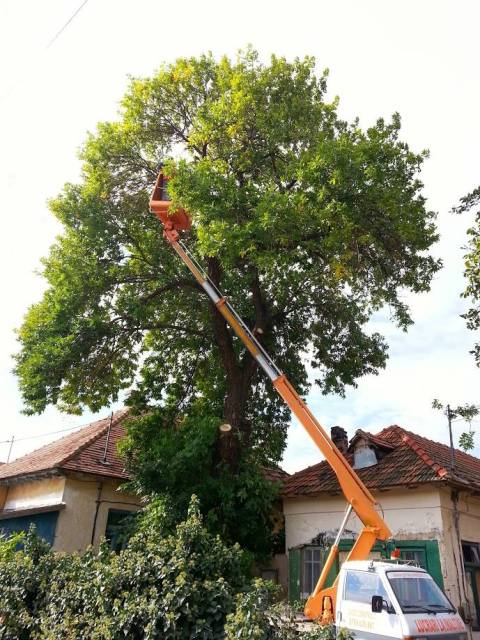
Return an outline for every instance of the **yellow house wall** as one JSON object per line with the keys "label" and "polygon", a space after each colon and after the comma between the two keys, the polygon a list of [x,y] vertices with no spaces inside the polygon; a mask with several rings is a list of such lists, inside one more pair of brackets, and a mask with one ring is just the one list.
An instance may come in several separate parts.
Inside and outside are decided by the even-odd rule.
{"label": "yellow house wall", "polygon": [[66,479],[63,500],[66,506],[59,514],[53,547],[55,550],[68,552],[83,551],[91,544],[98,499],[98,510],[93,537],[93,543],[96,547],[105,533],[109,509],[115,509],[133,511],[139,509],[140,503],[138,498],[125,492],[118,491],[119,482],[109,481],[98,482],[92,479],[69,478]]}
{"label": "yellow house wall", "polygon": [[65,483],[65,477],[39,479],[34,481],[22,483],[4,487],[6,489],[2,509],[19,510],[51,505],[62,502]]}

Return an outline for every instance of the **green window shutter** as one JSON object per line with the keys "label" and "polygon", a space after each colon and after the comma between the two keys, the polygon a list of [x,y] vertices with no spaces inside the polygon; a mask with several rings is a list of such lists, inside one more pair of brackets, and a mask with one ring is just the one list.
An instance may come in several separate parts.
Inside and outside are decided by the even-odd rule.
{"label": "green window shutter", "polygon": [[300,591],[301,583],[300,585],[301,575],[300,569],[301,559],[301,550],[297,548],[289,549],[288,558],[288,593],[289,601],[292,602],[300,600]]}
{"label": "green window shutter", "polygon": [[427,569],[430,574],[435,581],[442,590],[444,589],[443,575],[442,574],[440,557],[439,553],[438,542],[437,540],[429,540],[425,542],[426,553],[427,559]]}

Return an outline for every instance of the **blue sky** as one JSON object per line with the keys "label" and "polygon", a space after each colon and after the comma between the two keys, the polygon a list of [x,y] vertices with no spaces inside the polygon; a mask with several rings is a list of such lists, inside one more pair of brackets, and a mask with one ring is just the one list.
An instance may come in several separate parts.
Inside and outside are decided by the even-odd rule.
{"label": "blue sky", "polygon": [[[80,171],[76,151],[98,121],[114,118],[129,75],[150,75],[161,62],[210,50],[216,55],[232,55],[250,42],[265,59],[271,52],[289,57],[315,55],[319,69],[330,68],[330,96],[340,95],[340,114],[348,119],[358,116],[364,128],[380,116],[388,117],[396,110],[402,115],[403,137],[416,151],[429,147],[431,154],[422,176],[429,207],[439,212],[440,239],[434,252],[446,262],[428,294],[406,296],[412,307],[415,324],[406,335],[391,324],[387,312],[379,313],[371,327],[387,335],[391,359],[380,375],[366,377],[343,398],[322,396],[313,388],[308,401],[326,428],[339,423],[352,434],[359,427],[375,431],[393,422],[445,443],[448,438],[444,416],[429,407],[434,396],[451,403],[479,402],[480,374],[468,352],[479,337],[468,331],[460,316],[468,303],[459,296],[464,287],[462,257],[470,218],[450,215],[449,211],[459,198],[480,183],[478,156],[480,146],[477,32],[480,10],[476,2],[348,0],[299,0],[295,3],[247,0],[241,3],[179,0],[173,5],[150,0],[127,2],[90,0],[49,49],[46,45],[80,5],[82,0],[4,0],[0,5],[0,194],[3,247],[0,253],[2,310],[0,318],[0,441],[32,435],[36,438],[21,441],[13,447],[13,457],[55,438],[41,434],[82,425],[93,416],[65,416],[50,408],[43,416],[23,417],[10,355],[16,348],[14,332],[29,304],[40,298],[44,284],[34,273],[60,229],[49,213],[45,201],[58,193],[65,181],[75,181]],[[291,427],[284,465],[290,472],[320,460],[320,455],[295,423]],[[0,444],[0,460],[6,459],[9,444]],[[454,425],[457,436],[463,428],[460,423]]]}

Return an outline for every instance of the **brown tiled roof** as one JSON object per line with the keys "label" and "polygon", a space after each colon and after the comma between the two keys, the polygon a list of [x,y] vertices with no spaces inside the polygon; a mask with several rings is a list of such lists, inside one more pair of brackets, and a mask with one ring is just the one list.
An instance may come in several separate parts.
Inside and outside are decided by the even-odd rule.
{"label": "brown tiled roof", "polygon": [[[0,483],[23,479],[49,472],[73,471],[128,480],[128,475],[124,468],[124,464],[117,453],[116,446],[118,441],[124,434],[124,428],[122,423],[128,414],[128,410],[121,410],[110,416],[92,423],[71,434],[44,446],[0,467]],[[108,436],[108,440],[106,460],[106,465],[103,461]],[[111,419],[110,435],[108,434]]]}
{"label": "brown tiled roof", "polygon": [[[455,469],[451,469],[451,452],[449,446],[433,441],[408,431],[394,424],[375,435],[360,432],[394,447],[374,466],[355,470],[369,489],[378,490],[396,486],[409,486],[443,481],[480,490],[480,459],[455,449]],[[282,493],[283,497],[314,496],[323,493],[338,493],[340,488],[334,472],[325,460],[318,464],[307,468],[294,474],[284,482]],[[346,455],[349,462],[353,463],[353,456],[351,452]]]}
{"label": "brown tiled roof", "polygon": [[390,442],[386,439],[375,435],[373,435],[360,429],[358,429],[350,442],[349,449],[351,449],[353,444],[359,439],[363,438],[367,440],[371,443],[381,448],[392,450],[395,446]]}
{"label": "brown tiled roof", "polygon": [[290,477],[288,473],[279,466],[276,465],[272,467],[262,467],[263,474],[265,478],[271,482],[275,482],[280,483],[282,486],[286,479]]}

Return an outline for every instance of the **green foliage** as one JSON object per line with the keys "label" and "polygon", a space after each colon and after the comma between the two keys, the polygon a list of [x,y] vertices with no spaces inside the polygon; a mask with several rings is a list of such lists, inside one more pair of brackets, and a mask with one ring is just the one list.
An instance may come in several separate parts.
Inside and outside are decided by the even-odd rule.
{"label": "green foliage", "polygon": [[0,534],[0,562],[7,560],[12,558],[16,551],[19,545],[23,543],[25,536],[23,532],[19,532],[11,535],[7,537]]}
{"label": "green foliage", "polygon": [[178,526],[174,534],[164,538],[153,532],[137,534],[118,556],[104,547],[97,553],[90,549],[82,556],[74,554],[58,555],[49,550],[30,532],[26,538],[24,550],[0,561],[0,582],[3,588],[0,603],[0,638],[7,640],[72,640],[80,637],[95,640],[145,639],[186,640],[192,638],[223,639],[225,619],[235,609],[235,594],[245,587],[242,553],[238,547],[227,547],[217,538],[208,533],[202,525],[197,503],[193,501],[186,521]]}
{"label": "green foliage", "polygon": [[432,408],[443,411],[449,421],[461,419],[469,423],[469,430],[461,434],[459,438],[459,445],[464,451],[468,451],[474,449],[474,439],[475,433],[472,429],[471,422],[476,416],[480,414],[480,409],[477,405],[471,404],[460,405],[454,408],[449,405],[444,406],[437,398],[432,401]]}
{"label": "green foliage", "polygon": [[250,325],[262,328],[266,347],[303,392],[307,389],[306,365],[300,354],[309,352],[321,389],[341,393],[361,375],[377,372],[386,362],[386,346],[381,335],[364,330],[373,313],[387,304],[398,324],[405,328],[411,321],[404,299],[404,290],[425,291],[440,264],[427,253],[436,238],[433,213],[426,211],[418,174],[425,154],[415,154],[399,139],[400,119],[395,114],[390,123],[380,119],[366,131],[337,117],[337,102],[326,102],[326,74],[316,77],[312,58],[290,62],[274,56],[264,65],[250,49],[233,61],[206,56],[179,60],[163,67],[150,79],[134,79],[124,99],[119,122],[101,124],[82,149],[83,179],[80,185],[70,185],[49,206],[65,228],[43,264],[48,287],[42,301],[31,307],[19,332],[21,350],[15,363],[27,412],[41,412],[50,402],[67,411],[97,410],[136,382],[135,403],[169,404],[185,414],[200,396],[214,407],[210,415],[222,413],[224,396],[242,379],[246,390],[241,412],[252,423],[251,443],[262,442],[273,459],[277,459],[284,443],[287,414],[240,345],[216,323],[203,295],[161,236],[160,224],[148,211],[148,194],[154,181],[158,159],[176,154],[168,165],[174,206],[183,205],[193,215],[193,228],[187,239],[191,248],[205,258],[208,268]]}
{"label": "green foliage", "polygon": [[4,545],[23,543],[23,549],[12,553],[12,546],[8,553],[0,555],[0,582],[1,588],[0,609],[0,640],[27,640],[39,638],[40,617],[46,605],[47,596],[56,562],[55,558],[48,545],[35,534],[35,529],[32,525],[27,535],[12,535]]}
{"label": "green foliage", "polygon": [[219,420],[203,416],[186,416],[180,421],[174,422],[161,409],[127,422],[127,436],[121,444],[120,449],[134,477],[131,486],[137,493],[145,495],[153,494],[154,498],[141,517],[140,524],[141,529],[159,528],[163,531],[171,531],[175,524],[185,517],[192,492],[197,495],[207,528],[214,534],[220,534],[223,540],[229,544],[237,542],[245,549],[262,558],[271,552],[273,543],[271,515],[273,504],[278,495],[278,487],[265,479],[252,451],[243,457],[237,473],[231,474],[224,466],[216,464],[216,438]]}
{"label": "green foliage", "polygon": [[474,440],[475,432],[470,430],[470,431],[462,433],[459,438],[459,445],[464,451],[468,451],[474,449],[475,443],[474,445]]}
{"label": "green foliage", "polygon": [[278,587],[272,583],[255,580],[250,589],[238,595],[235,611],[228,615],[225,627],[225,640],[353,640],[354,636],[351,632],[343,628],[336,629],[334,625],[322,626],[313,623],[309,630],[299,629],[291,608],[281,603],[275,604],[278,593]]}
{"label": "green foliage", "polygon": [[[209,528],[258,552],[269,547],[267,512],[273,498],[258,469],[281,459],[290,414],[249,353],[233,334],[163,238],[160,222],[148,210],[148,196],[156,178],[158,161],[165,158],[173,207],[183,207],[192,215],[192,230],[184,237],[193,253],[200,257],[213,281],[229,296],[245,322],[261,336],[267,350],[301,393],[308,391],[307,368],[311,364],[322,392],[342,392],[362,375],[378,372],[385,364],[388,349],[382,336],[367,329],[373,314],[388,306],[395,322],[405,330],[411,322],[404,293],[426,291],[441,263],[427,253],[437,238],[433,213],[426,209],[419,174],[425,154],[415,154],[400,138],[400,118],[380,119],[366,130],[338,118],[336,101],[326,101],[326,73],[317,76],[313,58],[289,60],[272,56],[268,64],[262,64],[253,50],[246,50],[235,61],[206,55],[164,65],[152,78],[132,79],[117,122],[100,123],[82,149],[83,175],[80,184],[68,184],[49,206],[65,229],[45,259],[43,273],[48,285],[42,300],[29,309],[18,335],[21,348],[15,362],[26,413],[42,412],[50,403],[67,412],[95,411],[117,399],[122,390],[129,389],[129,404],[140,413],[154,412],[130,433],[126,454],[140,490],[161,495],[174,522],[184,513],[192,490],[197,491]],[[231,437],[222,439],[217,428],[220,421],[232,424]]]}
{"label": "green foliage", "polygon": [[238,595],[235,611],[228,615],[225,627],[225,640],[293,640],[299,636],[293,624],[283,613],[282,609],[272,606],[279,589],[272,583],[255,580],[251,589]]}
{"label": "green foliage", "polygon": [[[469,240],[465,257],[465,274],[467,281],[467,285],[465,290],[463,296],[470,299],[473,305],[470,308],[463,316],[466,320],[468,328],[477,332],[480,328],[480,209],[475,212],[475,220],[473,226],[468,229]],[[459,205],[452,212],[459,214],[464,213],[480,205],[480,185],[469,194],[462,198]],[[474,355],[477,365],[480,366],[480,340],[474,347],[471,353]]]}

